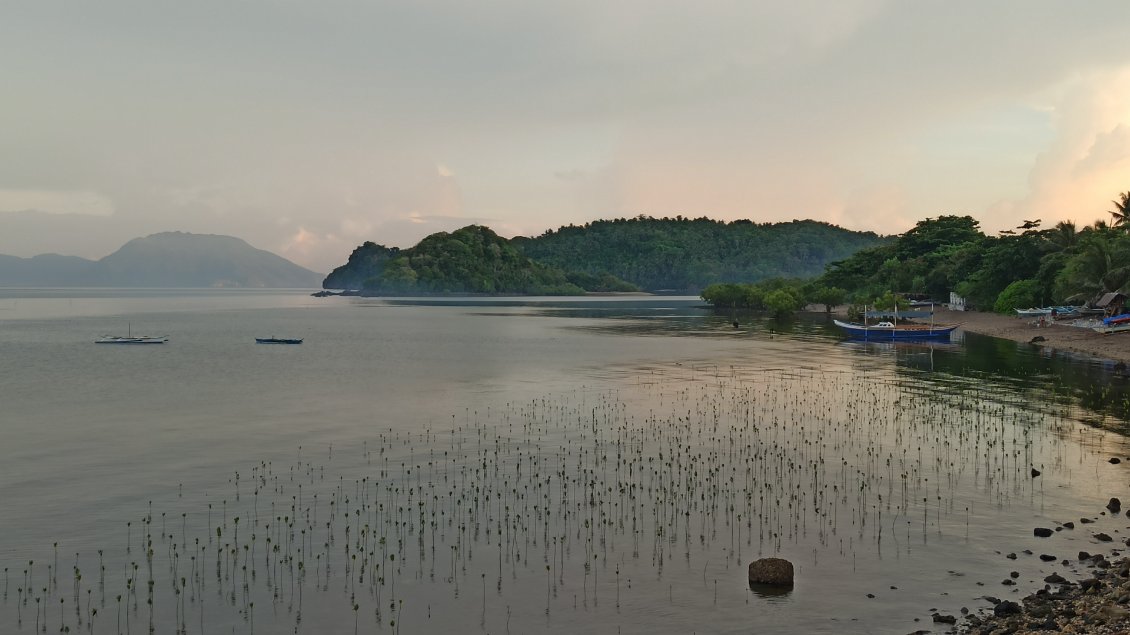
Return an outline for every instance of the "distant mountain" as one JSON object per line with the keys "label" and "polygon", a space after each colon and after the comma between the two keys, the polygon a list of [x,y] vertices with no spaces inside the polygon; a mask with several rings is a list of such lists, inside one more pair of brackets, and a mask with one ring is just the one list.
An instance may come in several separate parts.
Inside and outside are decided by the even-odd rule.
{"label": "distant mountain", "polygon": [[275,254],[252,247],[243,240],[228,236],[165,232],[131,240],[114,253],[97,261],[51,254],[27,258],[0,256],[0,285],[11,286],[192,287],[277,288],[307,288],[320,286],[322,275],[299,266]]}
{"label": "distant mountain", "polygon": [[804,220],[776,223],[757,223],[747,220],[726,222],[703,218],[656,218],[640,216],[632,219],[599,220],[580,226],[569,225],[533,238],[517,237],[511,242],[527,256],[539,262],[564,269],[598,275],[607,273],[651,291],[670,290],[695,293],[711,284],[721,282],[746,283],[777,277],[800,278],[821,275],[828,264],[848,257],[862,249],[891,242],[872,232],[856,232],[823,222]]}
{"label": "distant mountain", "polygon": [[17,286],[42,287],[76,286],[76,281],[85,279],[96,262],[84,258],[54,254],[43,254],[28,258],[22,258],[0,254],[0,286],[13,287]]}

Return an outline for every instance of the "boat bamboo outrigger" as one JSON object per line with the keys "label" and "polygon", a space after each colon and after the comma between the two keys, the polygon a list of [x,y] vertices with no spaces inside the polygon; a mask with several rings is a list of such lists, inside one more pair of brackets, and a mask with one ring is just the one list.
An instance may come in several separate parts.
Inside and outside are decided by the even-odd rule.
{"label": "boat bamboo outrigger", "polygon": [[872,325],[867,324],[867,313],[865,309],[863,324],[859,324],[833,320],[836,325],[845,331],[848,336],[853,338],[874,341],[909,340],[918,339],[949,339],[951,333],[961,325],[935,325],[933,321],[933,305],[931,305],[930,318],[930,324],[898,324],[899,314],[896,306],[893,313],[893,321],[882,321]]}
{"label": "boat bamboo outrigger", "polygon": [[168,341],[168,336],[153,336],[145,335],[133,336],[130,324],[127,322],[127,336],[122,336],[104,335],[95,341],[95,343],[104,344],[161,344]]}

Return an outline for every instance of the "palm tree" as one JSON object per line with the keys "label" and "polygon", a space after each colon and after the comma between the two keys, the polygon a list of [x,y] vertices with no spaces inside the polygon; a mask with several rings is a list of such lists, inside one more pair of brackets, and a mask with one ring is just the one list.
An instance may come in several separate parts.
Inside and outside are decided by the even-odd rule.
{"label": "palm tree", "polygon": [[1130,191],[1119,194],[1119,200],[1112,200],[1112,204],[1116,207],[1110,211],[1113,217],[1112,226],[1126,230],[1130,230]]}
{"label": "palm tree", "polygon": [[1116,237],[1105,236],[1101,234],[1090,234],[1081,243],[1079,253],[1071,259],[1060,276],[1061,292],[1064,296],[1081,292],[1091,294],[1118,291],[1130,281],[1130,251],[1126,242]]}
{"label": "palm tree", "polygon": [[1048,240],[1060,251],[1068,249],[1076,245],[1078,241],[1078,234],[1076,226],[1074,222],[1065,220],[1057,223],[1051,230],[1047,230],[1046,235]]}

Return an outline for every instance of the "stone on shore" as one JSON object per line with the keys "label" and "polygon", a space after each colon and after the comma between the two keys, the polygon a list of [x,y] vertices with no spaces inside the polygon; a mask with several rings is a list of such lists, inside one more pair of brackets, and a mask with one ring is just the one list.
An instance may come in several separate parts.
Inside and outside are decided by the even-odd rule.
{"label": "stone on shore", "polygon": [[755,584],[761,584],[775,586],[792,586],[794,582],[794,567],[790,561],[779,558],[763,558],[750,563],[748,571],[749,582]]}
{"label": "stone on shore", "polygon": [[993,611],[994,615],[998,617],[1020,614],[1022,610],[1020,605],[1014,601],[1004,600],[994,606]]}
{"label": "stone on shore", "polygon": [[1038,527],[1033,529],[1034,536],[1039,537],[1049,537],[1053,535],[1053,530],[1049,528]]}

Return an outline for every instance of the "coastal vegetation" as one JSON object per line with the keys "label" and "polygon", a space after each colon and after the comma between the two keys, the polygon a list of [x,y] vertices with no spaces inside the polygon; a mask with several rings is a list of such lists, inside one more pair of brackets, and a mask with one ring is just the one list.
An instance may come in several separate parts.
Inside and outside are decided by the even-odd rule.
{"label": "coastal vegetation", "polygon": [[877,247],[891,241],[872,232],[856,232],[823,222],[803,219],[780,223],[757,223],[747,220],[726,222],[703,218],[655,218],[642,215],[638,217],[596,221],[582,225],[568,225],[533,238],[518,237],[512,241],[523,253],[540,262],[565,269],[599,275],[609,273],[649,291],[698,292],[713,283],[747,283],[782,277],[803,278],[819,275],[829,263],[847,258],[861,249]]}
{"label": "coastal vegetation", "polygon": [[785,287],[804,304],[891,305],[880,298],[891,293],[947,301],[952,291],[976,308],[1010,314],[1014,308],[1084,302],[1106,292],[1126,291],[1130,283],[1130,192],[1123,192],[1112,203],[1110,223],[1102,219],[1080,229],[1073,221],[1062,221],[1049,228],[1042,228],[1040,219],[1027,220],[1017,228],[988,236],[981,230],[979,221],[968,215],[944,215],[919,221],[913,228],[889,241],[859,250],[847,258],[829,264],[823,274],[806,280],[710,285],[701,296],[716,307],[777,310],[766,303],[768,291]]}
{"label": "coastal vegetation", "polygon": [[553,295],[580,295],[587,292],[638,291],[636,287],[605,273],[568,272],[560,268],[536,262],[519,251],[508,241],[484,226],[472,225],[450,233],[440,232],[428,236],[414,247],[402,250],[367,242],[354,251],[346,264],[334,270],[323,283],[324,288],[360,289],[364,295],[386,295],[452,293]]}
{"label": "coastal vegetation", "polygon": [[[352,253],[347,263],[331,272],[322,285],[328,289],[358,289],[374,294],[435,293],[496,293],[573,294],[589,292],[668,291],[697,293],[712,282],[747,282],[818,275],[828,263],[847,257],[862,248],[873,247],[890,241],[871,232],[856,232],[813,220],[760,224],[745,220],[726,222],[704,219],[638,217],[630,219],[601,220],[580,226],[571,225],[533,237],[501,238],[486,227],[476,226],[430,235],[409,250],[366,242]],[[789,298],[777,297],[787,305]],[[771,291],[781,290],[778,282]]]}

